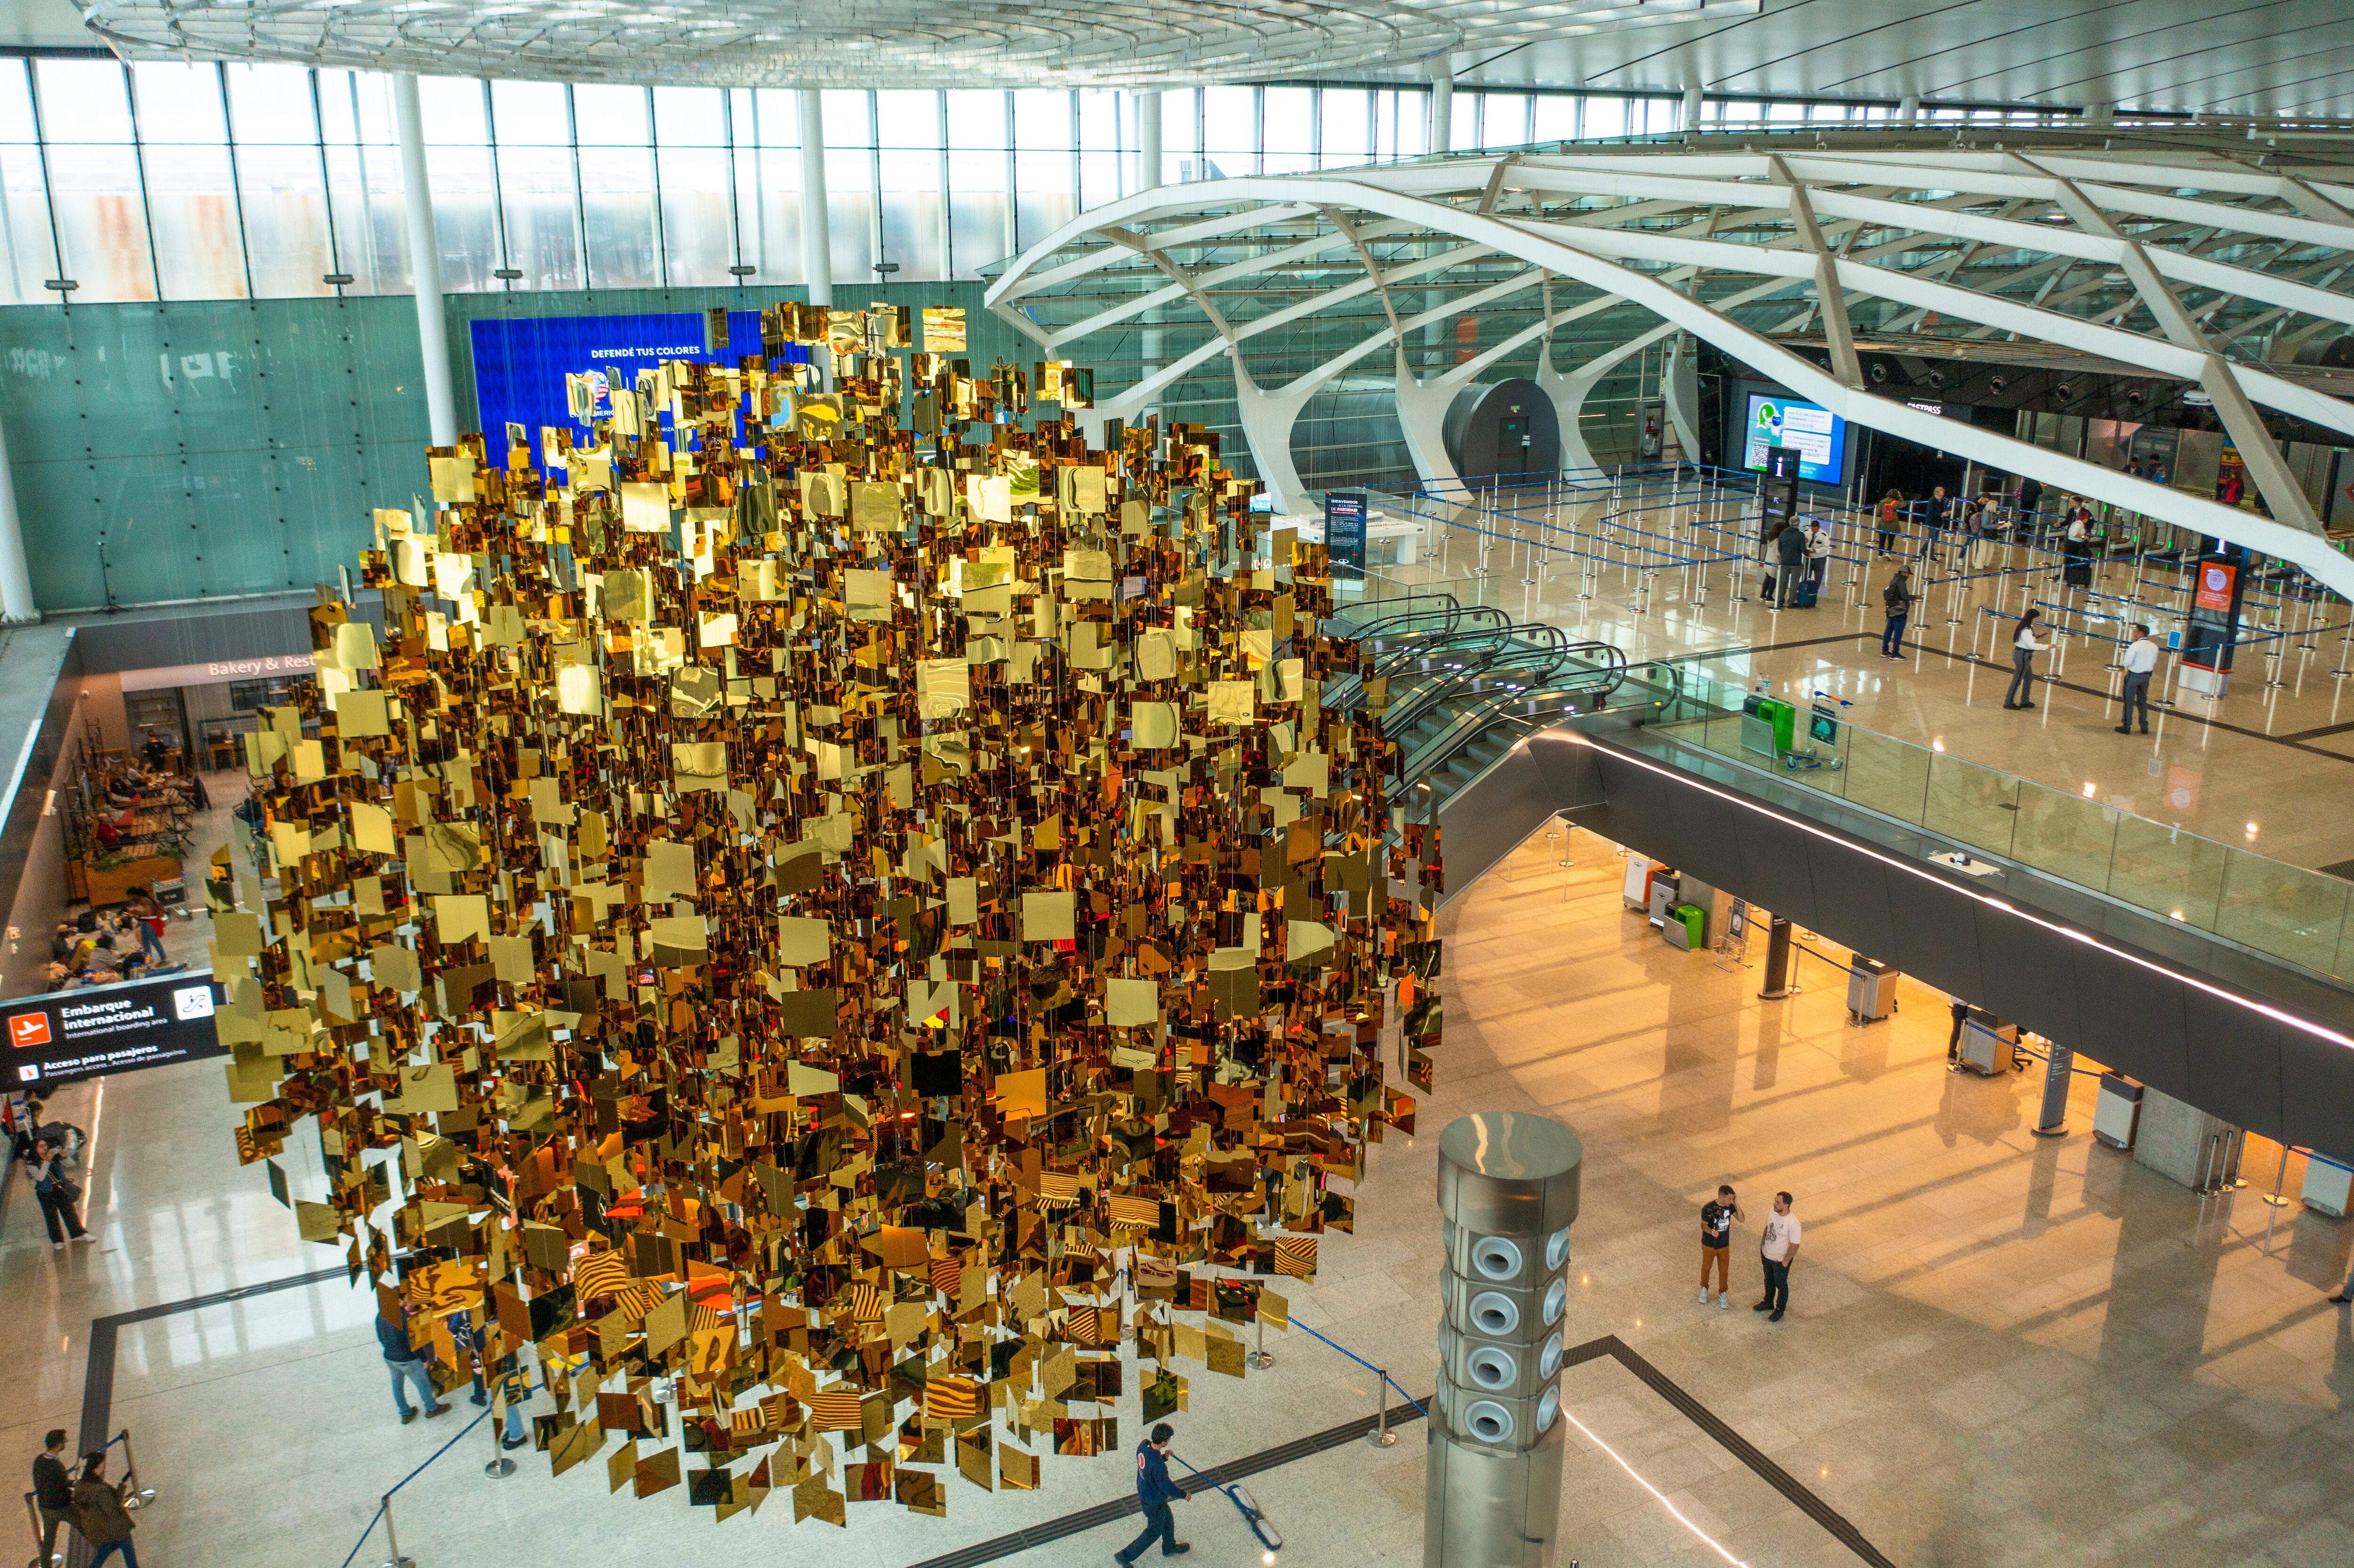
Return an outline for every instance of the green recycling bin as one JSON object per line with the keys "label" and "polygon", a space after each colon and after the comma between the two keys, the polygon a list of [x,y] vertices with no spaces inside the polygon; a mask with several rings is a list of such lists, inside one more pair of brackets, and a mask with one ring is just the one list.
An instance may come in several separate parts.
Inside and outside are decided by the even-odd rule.
{"label": "green recycling bin", "polygon": [[1694,950],[1704,949],[1705,912],[1699,906],[1688,903],[1675,906],[1670,914],[1684,927],[1688,948]]}

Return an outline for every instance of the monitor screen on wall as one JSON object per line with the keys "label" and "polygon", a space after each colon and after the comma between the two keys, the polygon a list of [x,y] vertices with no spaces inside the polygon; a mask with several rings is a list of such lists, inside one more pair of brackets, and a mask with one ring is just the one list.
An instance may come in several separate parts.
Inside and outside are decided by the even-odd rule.
{"label": "monitor screen on wall", "polygon": [[1835,485],[1843,483],[1848,421],[1818,405],[1787,397],[1750,393],[1747,399],[1742,444],[1742,466],[1755,471],[1766,471],[1768,449],[1776,445],[1795,448],[1800,452],[1799,477],[1805,482]]}

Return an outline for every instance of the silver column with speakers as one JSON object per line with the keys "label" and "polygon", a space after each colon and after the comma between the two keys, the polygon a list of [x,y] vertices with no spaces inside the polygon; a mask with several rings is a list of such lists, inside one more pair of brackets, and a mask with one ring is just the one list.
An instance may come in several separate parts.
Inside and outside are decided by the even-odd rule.
{"label": "silver column with speakers", "polygon": [[1556,1120],[1532,1114],[1491,1112],[1458,1118],[1441,1133],[1437,1191],[1446,1255],[1441,1272],[1440,1368],[1430,1421],[1424,1568],[1550,1568],[1555,1560],[1564,1447],[1558,1381],[1563,1357],[1571,1225],[1578,1213],[1582,1143]]}

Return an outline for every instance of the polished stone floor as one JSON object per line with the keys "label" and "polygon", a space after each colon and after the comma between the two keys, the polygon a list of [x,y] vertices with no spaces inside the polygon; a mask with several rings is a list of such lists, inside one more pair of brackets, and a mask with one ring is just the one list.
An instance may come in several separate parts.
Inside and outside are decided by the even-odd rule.
{"label": "polished stone floor", "polygon": [[[1588,1149],[1569,1330],[1573,1341],[1615,1333],[1907,1567],[2097,1563],[2317,1568],[2354,1562],[2354,1342],[2346,1311],[2322,1300],[2346,1266],[2348,1228],[2319,1214],[2263,1204],[2277,1152],[2252,1151],[2249,1191],[2206,1202],[2090,1140],[2087,1079],[2064,1140],[2031,1137],[2032,1082],[1946,1074],[1944,997],[1908,985],[1893,1021],[1851,1027],[1838,969],[1803,959],[1797,998],[1761,1003],[1755,967],[1670,949],[1617,904],[1618,863],[1605,844],[1576,836],[1566,873],[1540,839],[1447,909],[1447,1045],[1420,1133],[1374,1150],[1355,1235],[1327,1238],[1317,1284],[1293,1291],[1295,1316],[1424,1394],[1435,1376],[1435,1130],[1467,1109],[1545,1109],[1581,1132]],[[384,1491],[433,1456],[473,1412],[399,1426],[369,1328],[372,1301],[336,1279],[122,1327],[111,1409],[162,1495],[139,1531],[143,1559],[159,1567],[331,1568],[345,1560]],[[236,1165],[217,1065],[200,1063],[69,1092],[58,1108],[94,1133],[90,1212],[104,1246],[52,1254],[20,1182],[0,1210],[0,1369],[16,1392],[5,1442],[27,1460],[46,1426],[78,1425],[91,1318],[296,1276],[338,1260],[300,1240],[258,1171]],[[489,1432],[478,1426],[396,1496],[401,1549],[421,1565],[739,1563],[750,1552],[822,1553],[846,1568],[900,1568],[1127,1492],[1128,1461],[1046,1457],[1043,1490],[990,1494],[951,1478],[945,1520],[861,1504],[848,1531],[791,1520],[788,1498],[716,1528],[677,1490],[643,1501],[608,1496],[599,1462],[551,1480],[542,1454],[504,1481],[484,1478]],[[1662,1563],[1839,1564],[1857,1559],[1619,1367],[1601,1361],[1567,1374],[1573,1439],[1561,1557],[1592,1568]],[[1418,1561],[1425,1444],[1411,1424],[1387,1451],[1352,1443],[1248,1482],[1284,1532],[1294,1568]],[[1302,1333],[1268,1336],[1278,1365],[1238,1382],[1192,1366],[1178,1451],[1204,1466],[1254,1453],[1371,1410],[1372,1374]],[[1789,1188],[1808,1228],[1785,1324],[1751,1314],[1757,1218],[1774,1188]],[[1723,1180],[1744,1192],[1734,1311],[1693,1303],[1698,1204]],[[1213,1496],[1184,1506],[1180,1521],[1209,1563],[1253,1563],[1258,1552],[1231,1509]],[[1023,1553],[1021,1562],[1098,1564],[1135,1532],[1132,1520]],[[316,1190],[316,1165],[289,1148],[297,1193]],[[1133,1442],[1134,1393],[1119,1405],[1123,1438]],[[383,1562],[380,1533],[354,1561]]]}
{"label": "polished stone floor", "polygon": [[[2038,660],[2038,673],[2059,679],[2039,688],[2036,711],[2010,714],[2000,706],[2009,675],[2009,625],[1989,611],[2016,613],[2028,591],[2047,603],[2058,593],[2047,573],[1992,571],[1954,581],[1947,567],[1920,567],[1904,663],[1882,659],[1880,595],[1894,563],[1872,556],[1840,565],[1818,609],[1777,610],[1755,602],[1757,570],[1659,571],[1646,588],[1640,574],[1612,563],[1587,578],[1575,563],[1491,547],[1483,577],[1475,540],[1456,530],[1446,551],[1390,577],[1443,587],[1462,598],[1622,647],[1632,662],[1723,654],[1698,666],[1744,686],[1763,680],[1803,707],[1824,692],[1854,724],[1901,741],[2020,775],[2032,782],[2296,865],[2318,868],[2354,859],[2354,812],[2312,808],[2354,796],[2354,660],[2342,604],[2334,608],[2326,634],[2285,639],[2276,670],[2257,653],[2243,653],[2226,695],[2211,701],[2178,688],[2173,707],[2155,709],[2152,736],[2117,736],[2110,643],[2076,639]],[[2136,593],[2133,569],[2122,562],[2099,568],[2095,591],[2123,599]],[[2158,579],[2143,580],[2142,602],[2166,600]],[[2114,623],[2083,622],[2086,630],[2114,632]],[[2301,610],[2289,607],[2288,625],[2304,626]]]}

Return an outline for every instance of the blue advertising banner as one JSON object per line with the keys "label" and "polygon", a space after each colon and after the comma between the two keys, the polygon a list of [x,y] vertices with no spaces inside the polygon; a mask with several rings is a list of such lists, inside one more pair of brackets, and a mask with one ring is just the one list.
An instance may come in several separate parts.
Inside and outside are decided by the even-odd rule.
{"label": "blue advertising banner", "polygon": [[1324,502],[1325,541],[1334,578],[1363,579],[1365,571],[1367,501],[1363,493],[1327,493]]}
{"label": "blue advertising banner", "polygon": [[522,424],[535,457],[541,427],[574,425],[567,402],[566,375],[600,370],[627,386],[640,371],[665,359],[732,364],[762,352],[758,310],[728,311],[728,341],[723,355],[705,351],[704,316],[697,312],[620,315],[477,319],[471,323],[480,426],[497,446],[505,423]]}

